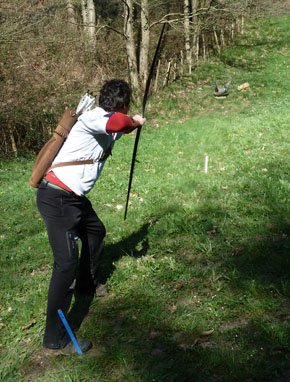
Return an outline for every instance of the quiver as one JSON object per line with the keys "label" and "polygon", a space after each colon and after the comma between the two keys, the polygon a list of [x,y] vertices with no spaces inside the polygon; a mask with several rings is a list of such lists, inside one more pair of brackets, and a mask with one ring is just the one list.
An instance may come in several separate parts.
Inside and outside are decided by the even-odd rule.
{"label": "quiver", "polygon": [[34,188],[38,188],[41,181],[50,167],[54,159],[61,148],[64,142],[68,136],[73,126],[76,122],[80,114],[77,114],[73,111],[67,108],[64,113],[54,132],[53,136],[49,140],[42,148],[38,154],[35,160],[32,170],[31,176],[29,181],[29,185]]}

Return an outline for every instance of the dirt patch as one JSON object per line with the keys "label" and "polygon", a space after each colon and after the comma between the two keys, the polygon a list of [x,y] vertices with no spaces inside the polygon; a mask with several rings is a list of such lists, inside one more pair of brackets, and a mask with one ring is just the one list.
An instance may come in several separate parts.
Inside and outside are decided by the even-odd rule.
{"label": "dirt patch", "polygon": [[46,356],[45,357],[41,350],[40,352],[33,353],[30,358],[29,356],[30,361],[29,366],[25,367],[24,371],[23,369],[24,375],[24,381],[31,382],[36,379],[42,376],[49,367],[50,369],[51,363],[51,357]]}
{"label": "dirt patch", "polygon": [[245,319],[239,319],[241,320],[236,320],[231,322],[220,325],[218,330],[219,330],[220,334],[221,333],[238,328],[246,328],[244,327],[248,326],[248,321]]}

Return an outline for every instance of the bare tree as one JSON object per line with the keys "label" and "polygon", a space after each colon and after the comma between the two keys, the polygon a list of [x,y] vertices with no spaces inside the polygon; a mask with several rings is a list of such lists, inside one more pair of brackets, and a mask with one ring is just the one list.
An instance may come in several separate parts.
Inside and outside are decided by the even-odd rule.
{"label": "bare tree", "polygon": [[199,52],[199,22],[198,15],[197,11],[199,6],[198,1],[199,0],[191,0],[192,18],[192,55],[194,58],[194,62],[196,66],[198,62]]}
{"label": "bare tree", "polygon": [[88,35],[90,40],[93,45],[95,45],[95,41],[96,25],[96,15],[94,1],[92,0],[87,0],[88,19]]}
{"label": "bare tree", "polygon": [[129,76],[132,88],[136,91],[139,87],[139,84],[137,66],[137,59],[135,42],[134,38],[133,19],[133,0],[123,0],[124,4],[124,34],[126,42],[126,48],[128,64]]}
{"label": "bare tree", "polygon": [[66,0],[67,13],[68,17],[68,21],[70,25],[73,29],[76,29],[77,23],[76,24],[76,19],[75,10],[73,5],[72,0]]}
{"label": "bare tree", "polygon": [[191,37],[190,30],[190,0],[184,0],[184,33],[185,45],[186,57],[186,61],[188,66],[188,70],[189,74],[191,74],[192,64],[192,51],[190,41]]}
{"label": "bare tree", "polygon": [[84,31],[87,32],[88,32],[88,19],[87,4],[86,0],[81,0],[82,20],[83,18]]}
{"label": "bare tree", "polygon": [[150,40],[149,17],[149,13],[148,0],[141,0],[141,35],[142,39],[141,41],[140,58],[139,71],[139,75],[143,89],[145,87],[148,71],[148,64],[149,44]]}
{"label": "bare tree", "polygon": [[95,46],[96,25],[96,16],[94,0],[81,0],[82,16],[83,20],[84,30],[88,37],[89,41],[94,48]]}

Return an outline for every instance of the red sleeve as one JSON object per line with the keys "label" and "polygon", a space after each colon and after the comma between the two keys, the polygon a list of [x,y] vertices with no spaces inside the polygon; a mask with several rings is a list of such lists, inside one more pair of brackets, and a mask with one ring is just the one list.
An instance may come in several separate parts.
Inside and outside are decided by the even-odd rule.
{"label": "red sleeve", "polygon": [[136,125],[135,125],[133,120],[128,116],[122,113],[118,112],[116,112],[110,116],[106,125],[106,130],[108,133],[112,133],[119,132],[128,133],[135,129]]}

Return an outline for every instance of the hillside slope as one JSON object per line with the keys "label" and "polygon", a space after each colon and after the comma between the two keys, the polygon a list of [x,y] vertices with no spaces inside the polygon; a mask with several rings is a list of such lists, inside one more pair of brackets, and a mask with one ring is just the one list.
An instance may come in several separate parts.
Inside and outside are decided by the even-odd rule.
{"label": "hillside slope", "polygon": [[[210,60],[183,81],[172,85],[157,97],[150,97],[147,109],[147,124],[142,131],[127,220],[123,221],[124,205],[134,136],[127,136],[118,142],[101,178],[89,197],[107,228],[106,252],[99,279],[107,285],[108,295],[94,299],[89,315],[81,327],[79,335],[91,338],[95,346],[88,357],[51,358],[42,351],[41,344],[45,315],[46,294],[51,270],[51,256],[44,225],[35,206],[35,191],[27,186],[32,162],[24,159],[1,163],[1,257],[0,280],[1,300],[0,381],[83,382],[205,381],[209,382],[258,381],[287,382],[290,374],[290,304],[289,253],[290,249],[289,190],[289,77],[290,53],[289,34],[290,16],[286,16],[265,20],[254,20],[236,46],[223,52],[219,60]],[[216,99],[213,94],[215,81],[221,84],[232,80],[228,98]],[[246,82],[251,86],[246,91],[239,91],[238,86]],[[206,156],[208,160],[207,173],[204,166]]]}

